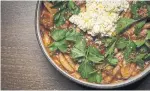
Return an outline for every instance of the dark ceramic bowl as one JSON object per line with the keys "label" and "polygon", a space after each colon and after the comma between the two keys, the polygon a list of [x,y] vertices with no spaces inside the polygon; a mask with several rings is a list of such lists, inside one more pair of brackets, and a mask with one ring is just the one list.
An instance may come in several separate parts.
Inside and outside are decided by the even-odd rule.
{"label": "dark ceramic bowl", "polygon": [[40,27],[39,29],[40,24],[39,22],[41,9],[42,7],[42,2],[39,1],[37,4],[36,15],[36,33],[38,41],[43,52],[47,58],[48,60],[58,71],[71,80],[79,84],[89,87],[100,89],[111,89],[125,86],[129,85],[141,79],[146,76],[146,75],[150,73],[150,66],[147,68],[142,72],[136,76],[128,79],[128,80],[118,83],[110,84],[97,84],[88,82],[82,81],[71,76],[60,68],[60,67],[56,65],[52,59],[48,54],[48,53],[45,48],[43,44],[40,32]]}

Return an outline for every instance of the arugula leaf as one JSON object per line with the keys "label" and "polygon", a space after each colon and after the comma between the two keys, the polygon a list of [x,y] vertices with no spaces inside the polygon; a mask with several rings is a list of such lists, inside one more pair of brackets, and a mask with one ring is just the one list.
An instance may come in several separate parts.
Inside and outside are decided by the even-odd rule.
{"label": "arugula leaf", "polygon": [[91,75],[89,74],[94,71],[93,67],[89,62],[85,62],[85,61],[81,63],[78,69],[78,72],[81,74],[82,78],[87,78]]}
{"label": "arugula leaf", "polygon": [[54,30],[51,34],[52,38],[56,41],[57,41],[61,40],[65,38],[66,31],[64,30]]}
{"label": "arugula leaf", "polygon": [[71,51],[71,55],[74,59],[82,57],[84,57],[86,52],[86,43],[85,39],[83,39],[77,42],[76,43],[72,49]]}
{"label": "arugula leaf", "polygon": [[102,77],[101,73],[98,73],[96,72],[89,75],[91,76],[88,78],[89,83],[90,82],[92,82],[101,83],[102,79]]}
{"label": "arugula leaf", "polygon": [[91,61],[95,63],[99,63],[100,61],[104,60],[104,56],[100,55],[100,54],[97,48],[90,46],[89,45],[88,50],[87,60]]}
{"label": "arugula leaf", "polygon": [[108,60],[109,64],[114,66],[117,65],[118,61],[118,59],[114,58],[108,58]]}
{"label": "arugula leaf", "polygon": [[143,44],[144,46],[145,40],[137,40],[133,42],[135,43],[137,47],[141,47]]}
{"label": "arugula leaf", "polygon": [[121,37],[116,43],[116,47],[119,49],[123,49],[127,46],[127,42],[128,42],[125,38]]}
{"label": "arugula leaf", "polygon": [[133,41],[129,40],[125,50],[124,53],[124,55],[125,59],[129,59],[128,58],[132,52],[133,51],[136,49],[136,45]]}
{"label": "arugula leaf", "polygon": [[132,24],[135,20],[127,18],[121,18],[117,21],[117,25],[115,33],[116,32],[118,34],[123,33],[125,28]]}
{"label": "arugula leaf", "polygon": [[135,31],[134,31],[137,36],[140,32],[143,26],[145,25],[146,21],[143,21],[139,22],[139,23],[135,25]]}

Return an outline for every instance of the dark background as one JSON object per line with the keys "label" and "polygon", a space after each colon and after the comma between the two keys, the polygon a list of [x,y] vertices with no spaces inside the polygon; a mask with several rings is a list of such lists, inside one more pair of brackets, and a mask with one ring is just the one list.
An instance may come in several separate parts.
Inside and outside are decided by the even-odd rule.
{"label": "dark background", "polygon": [[[1,87],[3,90],[6,89],[10,90],[14,89],[25,90],[30,89],[28,90],[46,89],[51,90],[58,89],[56,90],[64,89],[62,90],[73,89],[81,89],[79,90],[86,89],[93,89],[91,88],[84,87],[73,82],[68,79],[61,74],[51,65],[43,54],[39,46],[35,33],[35,17],[36,3],[38,2],[20,1],[2,1],[1,4],[1,20],[2,18],[1,27],[1,57]],[[127,87],[117,89],[150,89],[150,74],[140,81]]]}

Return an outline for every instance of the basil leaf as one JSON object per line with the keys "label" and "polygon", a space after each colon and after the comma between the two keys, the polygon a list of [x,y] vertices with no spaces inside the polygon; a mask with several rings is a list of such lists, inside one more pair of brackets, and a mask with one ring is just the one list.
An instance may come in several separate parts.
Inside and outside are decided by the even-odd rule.
{"label": "basil leaf", "polygon": [[117,25],[115,33],[116,32],[118,34],[123,33],[125,28],[126,28],[134,22],[135,20],[127,18],[121,18],[117,21]]}
{"label": "basil leaf", "polygon": [[101,73],[94,72],[92,75],[91,73],[88,79],[89,82],[92,82],[101,83],[102,79],[102,77]]}
{"label": "basil leaf", "polygon": [[145,25],[146,21],[143,21],[139,22],[139,23],[135,25],[135,31],[134,31],[137,36],[140,32],[143,26]]}
{"label": "basil leaf", "polygon": [[89,74],[94,71],[93,67],[89,62],[85,62],[85,61],[81,63],[78,69],[78,72],[81,74],[82,78],[87,78],[91,75]]}
{"label": "basil leaf", "polygon": [[137,47],[141,47],[143,44],[144,46],[145,40],[137,40],[133,42],[135,43]]}
{"label": "basil leaf", "polygon": [[66,32],[65,30],[54,30],[51,34],[52,38],[56,41],[57,41],[61,40],[65,38]]}

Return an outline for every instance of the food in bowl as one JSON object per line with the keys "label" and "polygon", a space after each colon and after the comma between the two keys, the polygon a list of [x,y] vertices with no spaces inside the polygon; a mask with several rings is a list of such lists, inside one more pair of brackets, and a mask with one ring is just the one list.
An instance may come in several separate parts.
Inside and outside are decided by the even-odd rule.
{"label": "food in bowl", "polygon": [[[43,43],[49,55],[53,60],[57,66],[58,66],[62,69],[67,73],[77,79],[88,82],[99,84],[110,84],[122,82],[127,80],[139,74],[148,67],[150,66],[150,24],[149,20],[150,12],[150,6],[148,1],[128,1],[124,0],[116,1],[106,0],[108,1],[99,1],[93,0],[91,1],[43,1],[42,3],[43,7],[40,13],[40,31]],[[142,19],[139,21],[137,20]]]}

